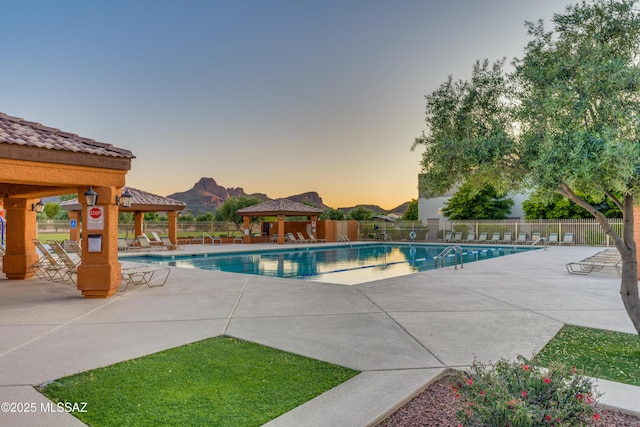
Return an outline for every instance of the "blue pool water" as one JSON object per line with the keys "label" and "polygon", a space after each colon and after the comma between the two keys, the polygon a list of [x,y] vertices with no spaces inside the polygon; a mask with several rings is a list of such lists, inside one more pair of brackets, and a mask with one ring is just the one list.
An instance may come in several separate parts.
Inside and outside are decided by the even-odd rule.
{"label": "blue pool water", "polygon": [[[454,265],[454,255],[436,261],[435,259],[448,245],[414,244],[390,244],[359,244],[351,246],[293,247],[275,250],[237,252],[220,254],[184,254],[174,253],[163,255],[144,255],[122,258],[130,261],[171,266],[299,279],[344,284],[354,284],[409,274],[441,267]],[[461,246],[463,251],[463,264],[531,250],[531,247],[504,246]]]}

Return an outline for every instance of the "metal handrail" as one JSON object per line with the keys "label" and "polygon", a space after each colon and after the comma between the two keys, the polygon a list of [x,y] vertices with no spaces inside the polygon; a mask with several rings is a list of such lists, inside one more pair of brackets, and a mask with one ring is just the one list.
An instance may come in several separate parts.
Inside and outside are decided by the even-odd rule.
{"label": "metal handrail", "polygon": [[546,251],[548,247],[548,243],[547,238],[543,237],[540,237],[540,238],[532,242],[530,245],[531,249],[532,247],[538,245],[538,243],[542,242],[544,250]]}
{"label": "metal handrail", "polygon": [[214,237],[205,232],[203,232],[202,235],[202,245],[205,245],[205,237],[209,237],[210,238],[212,242],[212,247],[214,244]]}
{"label": "metal handrail", "polygon": [[451,254],[451,252],[454,252],[454,269],[458,270],[457,269],[458,261],[458,255],[459,257],[461,269],[463,268],[463,249],[459,246],[449,246],[444,249],[441,253],[434,258],[435,268],[438,268],[438,261],[441,260],[441,267],[445,267],[444,266],[445,257]]}

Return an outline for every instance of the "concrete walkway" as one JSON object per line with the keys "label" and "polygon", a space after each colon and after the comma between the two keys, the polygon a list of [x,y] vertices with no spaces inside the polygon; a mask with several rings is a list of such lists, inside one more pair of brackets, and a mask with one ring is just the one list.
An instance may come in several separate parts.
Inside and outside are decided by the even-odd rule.
{"label": "concrete walkway", "polygon": [[[181,268],[174,268],[165,287],[131,287],[111,299],[85,300],[75,288],[38,280],[18,281],[0,280],[0,402],[36,403],[36,413],[0,413],[0,426],[67,426],[84,425],[68,414],[42,410],[49,402],[32,387],[57,378],[223,334],[255,342],[359,370],[363,373],[271,422],[268,426],[365,426],[375,423],[447,369],[467,366],[475,359],[492,362],[502,357],[529,356],[543,347],[565,323],[634,333],[633,328],[619,299],[619,278],[610,271],[584,276],[568,275],[565,263],[579,260],[601,249],[584,247],[551,247],[547,252],[541,250],[468,264],[462,269],[447,268],[357,285],[349,286]],[[640,388],[600,380],[601,403],[640,414]],[[189,251],[225,251],[250,249],[243,245],[192,246]]]}

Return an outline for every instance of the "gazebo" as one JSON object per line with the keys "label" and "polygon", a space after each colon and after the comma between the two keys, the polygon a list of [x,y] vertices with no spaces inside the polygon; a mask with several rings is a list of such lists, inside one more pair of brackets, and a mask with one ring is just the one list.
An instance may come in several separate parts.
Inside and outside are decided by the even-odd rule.
{"label": "gazebo", "polygon": [[0,113],[0,196],[6,215],[6,254],[3,261],[3,271],[7,278],[14,280],[27,279],[33,276],[32,265],[39,259],[32,240],[36,238],[36,211],[40,198],[72,193],[80,194],[81,209],[92,221],[85,221],[82,228],[84,235],[91,236],[95,244],[89,245],[83,238],[82,251],[82,261],[77,270],[77,287],[85,297],[108,297],[114,295],[121,281],[121,265],[118,260],[117,235],[118,204],[125,184],[125,178],[134,156],[130,151],[26,120]]}
{"label": "gazebo", "polygon": [[[136,237],[143,233],[144,212],[167,212],[168,220],[168,236],[172,243],[177,244],[177,214],[186,207],[186,203],[173,199],[157,195],[130,187],[123,189],[123,193],[128,191],[131,196],[131,202],[129,207],[119,206],[119,212],[133,212],[135,221],[134,226],[134,233]],[[65,201],[61,203],[61,208],[68,211],[70,220],[77,220],[83,206],[75,199],[73,200]],[[78,240],[79,237],[77,229],[71,228],[70,240]]]}
{"label": "gazebo", "polygon": [[285,226],[284,224],[286,216],[307,216],[311,219],[312,232],[316,233],[316,224],[318,217],[323,212],[320,209],[287,199],[282,198],[269,201],[238,210],[237,213],[243,216],[244,227],[245,231],[244,238],[244,243],[251,243],[251,238],[249,234],[251,217],[262,216],[276,216],[278,223],[277,233],[278,237],[277,244],[284,244],[285,240],[284,235]]}

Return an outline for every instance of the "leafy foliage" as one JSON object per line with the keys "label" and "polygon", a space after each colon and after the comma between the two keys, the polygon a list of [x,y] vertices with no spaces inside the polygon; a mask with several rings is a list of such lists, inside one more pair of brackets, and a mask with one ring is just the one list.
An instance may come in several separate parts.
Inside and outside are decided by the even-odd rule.
{"label": "leafy foliage", "polygon": [[50,202],[45,204],[44,210],[44,214],[50,219],[52,219],[56,217],[60,211],[61,208],[59,204],[54,202]]}
{"label": "leafy foliage", "polygon": [[331,208],[326,210],[320,215],[319,219],[322,220],[344,220],[345,218],[345,214],[340,209],[332,208]]}
{"label": "leafy foliage", "polygon": [[466,403],[456,414],[465,426],[503,426],[522,427],[545,426],[551,425],[560,426],[584,425],[593,418],[597,419],[601,416],[595,411],[594,406],[597,396],[589,379],[575,373],[572,369],[562,365],[553,365],[544,371],[520,355],[517,361],[501,360],[494,364],[485,364],[475,361],[469,370],[459,374],[453,386],[455,391]]}
{"label": "leafy foliage", "polygon": [[363,221],[371,219],[373,215],[372,211],[362,206],[358,206],[349,212],[348,218],[351,219],[359,221]]}
{"label": "leafy foliage", "polygon": [[[592,215],[585,209],[558,193],[547,196],[540,193],[536,192],[523,202],[522,206],[527,219],[569,219],[592,218]],[[607,218],[622,218],[622,213],[618,207],[609,199],[604,196],[598,198],[578,193],[576,193],[586,201],[592,205]]]}
{"label": "leafy foliage", "polygon": [[403,220],[412,221],[416,221],[419,219],[418,212],[419,214],[418,205],[418,200],[416,199],[412,199],[406,209],[404,213],[402,218]]}
{"label": "leafy foliage", "polygon": [[449,219],[454,220],[481,219],[505,219],[511,211],[514,202],[503,193],[499,193],[491,184],[486,184],[477,190],[472,184],[468,183],[461,186],[455,194],[445,203],[445,207],[442,210],[443,215]]}
{"label": "leafy foliage", "polygon": [[[216,210],[215,217],[215,221],[224,221],[235,224],[238,231],[243,223],[243,217],[237,213],[238,210],[244,208],[258,204],[262,202],[262,200],[253,197],[239,196],[237,197],[230,197]],[[254,217],[251,221],[259,221],[259,218]]]}

